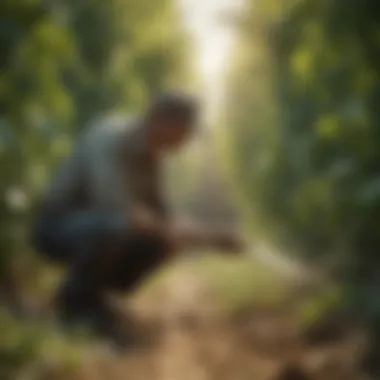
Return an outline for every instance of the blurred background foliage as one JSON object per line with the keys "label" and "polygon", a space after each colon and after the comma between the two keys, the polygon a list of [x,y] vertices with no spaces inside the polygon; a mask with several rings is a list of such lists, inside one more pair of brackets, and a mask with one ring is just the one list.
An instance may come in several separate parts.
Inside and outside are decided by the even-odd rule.
{"label": "blurred background foliage", "polygon": [[290,252],[333,273],[336,279],[345,281],[347,302],[368,325],[379,325],[380,309],[377,300],[379,292],[380,204],[379,168],[380,160],[379,101],[380,97],[379,56],[380,7],[377,1],[276,0],[262,2],[248,1],[248,12],[239,20],[240,38],[235,50],[236,56],[229,74],[229,97],[225,114],[225,144],[229,149],[230,172],[236,181],[238,191],[257,231]]}
{"label": "blurred background foliage", "polygon": [[[380,3],[375,0],[246,0],[246,13],[232,18],[239,35],[228,65],[226,105],[220,109],[218,126],[213,141],[220,152],[220,161],[227,166],[236,201],[241,201],[241,212],[245,215],[250,236],[270,240],[287,252],[325,269],[344,285],[347,304],[370,326],[380,342],[380,305],[377,300],[380,289],[380,267],[378,251],[380,247],[380,106]],[[2,303],[17,309],[19,303],[36,301],[35,289],[42,281],[51,289],[54,278],[33,255],[28,242],[28,228],[36,201],[53,168],[68,151],[75,136],[87,121],[107,112],[138,112],[154,93],[170,86],[194,88],[193,60],[190,43],[183,28],[174,0],[2,0],[0,5],[0,290]],[[204,204],[230,212],[224,195],[217,202],[215,194],[226,191],[214,177],[218,159],[203,165],[202,157],[191,151],[176,162],[174,181],[177,198],[190,206],[196,197],[201,198],[194,186],[201,176],[209,190],[198,209],[204,210]],[[31,327],[26,328],[8,317],[0,318],[0,330],[9,333],[15,331],[14,337],[3,341],[0,346],[0,373],[12,380],[24,378],[20,363],[35,363],[39,332]],[[225,281],[219,273],[219,283]]]}

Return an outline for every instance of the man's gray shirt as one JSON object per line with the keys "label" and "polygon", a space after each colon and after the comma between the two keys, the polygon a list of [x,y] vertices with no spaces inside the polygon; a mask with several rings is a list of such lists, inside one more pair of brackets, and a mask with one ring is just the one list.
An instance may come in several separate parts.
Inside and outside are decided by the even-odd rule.
{"label": "man's gray shirt", "polygon": [[62,164],[43,202],[43,210],[47,215],[56,216],[75,211],[88,210],[121,214],[127,219],[132,207],[136,204],[142,204],[149,207],[163,216],[166,212],[160,189],[161,174],[159,164],[148,152],[144,135],[144,131],[138,118],[117,117],[109,116],[89,125],[79,138],[72,153]]}

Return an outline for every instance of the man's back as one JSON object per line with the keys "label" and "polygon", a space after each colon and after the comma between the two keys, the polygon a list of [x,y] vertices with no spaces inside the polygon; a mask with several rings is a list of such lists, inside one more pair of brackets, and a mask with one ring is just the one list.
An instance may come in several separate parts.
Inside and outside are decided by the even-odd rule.
{"label": "man's back", "polygon": [[[133,159],[139,148],[136,144],[132,144],[129,140],[134,138],[136,123],[134,119],[123,117],[107,117],[90,124],[80,136],[71,153],[62,163],[45,195],[42,205],[43,211],[52,215],[66,213],[71,211],[96,207],[101,197],[106,197],[105,192],[117,181],[121,183],[125,174],[127,174],[129,167],[133,166]],[[109,180],[111,173],[119,178],[111,184]]]}

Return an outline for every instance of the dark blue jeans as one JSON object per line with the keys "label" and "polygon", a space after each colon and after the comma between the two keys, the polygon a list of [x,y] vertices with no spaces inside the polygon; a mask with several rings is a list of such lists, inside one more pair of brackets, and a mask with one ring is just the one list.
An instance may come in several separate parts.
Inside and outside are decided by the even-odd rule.
{"label": "dark blue jeans", "polygon": [[103,291],[108,290],[127,292],[131,291],[165,260],[167,250],[163,239],[143,236],[132,232],[118,220],[110,216],[87,211],[69,213],[63,216],[52,218],[40,217],[37,221],[33,232],[33,238],[36,249],[49,261],[68,265],[68,273],[57,299],[60,311],[65,314],[74,316],[83,312],[91,310],[95,307],[103,307],[102,295]]}

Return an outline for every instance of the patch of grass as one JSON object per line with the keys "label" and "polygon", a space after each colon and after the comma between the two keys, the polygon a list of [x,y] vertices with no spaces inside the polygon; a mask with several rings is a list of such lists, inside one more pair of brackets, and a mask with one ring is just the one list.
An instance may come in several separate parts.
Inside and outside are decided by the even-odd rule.
{"label": "patch of grass", "polygon": [[213,254],[206,254],[189,261],[177,263],[165,267],[160,270],[140,289],[139,294],[146,294],[153,293],[167,281],[172,274],[176,274],[180,276],[181,271],[185,271],[188,269],[199,278],[199,281],[203,284],[215,295],[220,306],[227,311],[233,312],[253,304],[257,306],[268,307],[275,307],[283,303],[287,298],[292,289],[291,281],[280,275],[272,269],[256,261],[240,257],[230,257]]}
{"label": "patch of grass", "polygon": [[4,311],[0,313],[0,333],[1,337],[0,346],[0,365],[1,379],[8,380],[27,379],[44,379],[47,375],[47,371],[53,371],[55,373],[75,374],[81,364],[84,350],[84,340],[82,336],[70,336],[57,333],[41,323],[29,323],[16,320]]}
{"label": "patch of grass", "polygon": [[288,281],[267,267],[260,263],[242,258],[224,258],[213,256],[201,258],[198,264],[201,275],[204,280],[212,289],[222,304],[223,307],[232,312],[244,307],[252,305],[266,307],[274,307],[282,304],[290,290],[290,285]]}
{"label": "patch of grass", "polygon": [[339,287],[335,287],[321,292],[311,297],[306,299],[300,306],[298,310],[298,317],[301,324],[306,327],[312,325],[316,323],[324,317],[334,311],[340,309],[342,305],[343,295],[343,289]]}

